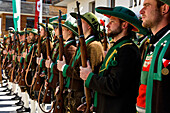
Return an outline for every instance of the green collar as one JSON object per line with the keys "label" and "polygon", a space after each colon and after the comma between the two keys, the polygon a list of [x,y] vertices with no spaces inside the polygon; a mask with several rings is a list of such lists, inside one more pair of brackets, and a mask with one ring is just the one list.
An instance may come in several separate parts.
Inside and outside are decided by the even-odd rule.
{"label": "green collar", "polygon": [[129,39],[125,39],[127,40],[123,40],[118,43],[117,44],[112,46],[109,50],[103,62],[99,72],[99,75],[103,75],[104,70],[108,69],[109,66],[116,66],[117,65],[117,61],[115,60],[117,56],[117,52],[118,48],[122,47],[125,43],[131,42],[131,40]]}
{"label": "green collar", "polygon": [[[73,67],[76,60],[80,57],[81,53],[80,50],[80,46],[78,46],[78,48],[76,52],[76,54],[73,58],[71,66]],[[96,40],[97,39],[93,36],[89,36],[85,41],[86,42],[86,46],[90,43]],[[69,88],[70,82],[70,77],[67,77],[66,79],[66,83],[65,87],[68,88]]]}

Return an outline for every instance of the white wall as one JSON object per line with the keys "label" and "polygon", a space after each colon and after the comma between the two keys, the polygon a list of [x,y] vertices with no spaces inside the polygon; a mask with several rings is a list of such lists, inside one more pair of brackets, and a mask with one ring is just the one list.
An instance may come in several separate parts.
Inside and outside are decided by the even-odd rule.
{"label": "white wall", "polygon": [[[123,6],[127,8],[129,8],[130,5],[130,0],[115,0],[115,6]],[[143,2],[144,0],[141,0],[141,5],[140,6],[134,7],[134,4],[133,4],[133,7],[131,8],[130,8],[132,11],[134,11],[137,16],[139,16],[139,12],[141,8],[143,7]],[[139,4],[139,0],[137,0],[137,5]],[[133,3],[135,3],[133,2]],[[134,1],[134,0],[133,0]]]}
{"label": "white wall", "polygon": [[[106,6],[110,7],[110,1],[112,0],[78,0],[80,3],[80,10],[82,6],[84,8],[79,12],[82,14],[83,14],[89,11],[89,2],[91,2],[95,1],[95,7],[97,7],[101,6],[108,7]],[[130,2],[130,0],[115,0],[115,6],[125,6],[123,7],[129,8]],[[76,7],[76,0],[73,2],[71,2],[67,4],[67,13],[69,18],[70,18],[69,14],[70,12],[74,12],[74,10]],[[135,12],[137,16],[139,16],[139,12],[142,7],[143,1],[145,0],[141,0],[141,5],[139,6],[130,8],[131,10]],[[96,12],[95,13],[95,14],[100,20],[101,18],[106,20],[106,24],[108,21],[107,17],[105,17],[102,15]],[[137,0],[137,5],[139,1],[140,0]]]}
{"label": "white wall", "polygon": [[[95,7],[104,6],[108,6],[108,0],[78,0],[80,3],[80,10],[83,6],[83,9],[79,12],[82,14],[83,14],[89,11],[89,3],[95,1]],[[67,14],[70,21],[70,17],[71,19],[72,21],[72,19],[69,14],[70,12],[74,12],[74,10],[76,7],[76,1],[72,2],[70,2],[67,6]],[[96,12],[95,11],[96,16],[100,19],[101,18],[107,18],[102,15]]]}

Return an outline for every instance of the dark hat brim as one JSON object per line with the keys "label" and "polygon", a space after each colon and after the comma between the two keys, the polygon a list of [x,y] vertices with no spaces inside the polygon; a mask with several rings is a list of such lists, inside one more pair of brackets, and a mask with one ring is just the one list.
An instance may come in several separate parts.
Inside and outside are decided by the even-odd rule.
{"label": "dark hat brim", "polygon": [[[97,28],[94,27],[86,18],[81,15],[80,14],[80,18],[81,18],[87,22],[92,28],[93,31],[96,32],[97,32]],[[77,13],[70,13],[70,14],[73,18],[77,19]]]}
{"label": "dark hat brim", "polygon": [[164,3],[169,5],[170,7],[170,0],[159,0],[163,2],[164,2]]}
{"label": "dark hat brim", "polygon": [[[102,7],[98,7],[94,9],[96,10],[96,12],[103,14],[108,17],[112,16],[117,17],[120,19],[121,19],[128,22],[129,23],[133,26],[133,27],[132,31],[140,33],[145,35],[148,34],[148,30],[146,28],[142,27],[142,22],[140,21],[139,20],[135,15],[131,15],[126,13],[122,13],[121,11],[117,11],[117,9],[115,12],[114,8]],[[119,6],[121,10],[122,7],[122,10],[126,9],[126,8]]]}

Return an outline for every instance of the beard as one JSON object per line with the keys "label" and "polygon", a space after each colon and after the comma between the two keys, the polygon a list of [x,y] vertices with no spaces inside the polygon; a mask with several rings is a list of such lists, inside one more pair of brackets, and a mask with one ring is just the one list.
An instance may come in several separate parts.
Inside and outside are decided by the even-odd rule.
{"label": "beard", "polygon": [[[152,28],[157,25],[158,25],[162,18],[162,16],[159,9],[155,9],[154,11],[151,11],[151,15],[145,20],[142,22],[142,26],[146,28]],[[154,18],[149,18],[149,17],[153,17]],[[146,19],[146,16],[145,17]]]}
{"label": "beard", "polygon": [[117,29],[113,30],[109,33],[108,32],[108,37],[112,37],[113,38],[122,32],[121,24]]}

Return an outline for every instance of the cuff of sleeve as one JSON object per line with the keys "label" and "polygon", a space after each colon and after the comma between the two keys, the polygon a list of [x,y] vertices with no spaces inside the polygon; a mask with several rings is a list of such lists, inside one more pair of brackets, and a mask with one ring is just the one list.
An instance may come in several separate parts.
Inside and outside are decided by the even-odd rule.
{"label": "cuff of sleeve", "polygon": [[21,56],[20,63],[24,63],[22,62],[23,60],[23,56],[22,58]]}
{"label": "cuff of sleeve", "polygon": [[41,72],[45,74],[47,72],[44,70]]}
{"label": "cuff of sleeve", "polygon": [[51,69],[53,64],[54,65],[53,61],[50,65],[50,67]]}
{"label": "cuff of sleeve", "polygon": [[66,64],[64,64],[61,69],[63,71],[64,68]]}
{"label": "cuff of sleeve", "polygon": [[63,77],[67,77],[66,73],[69,66],[70,65],[66,65],[66,64],[62,66],[63,72]]}
{"label": "cuff of sleeve", "polygon": [[42,64],[44,60],[45,59],[41,59],[40,64],[41,69],[42,67],[43,64]]}
{"label": "cuff of sleeve", "polygon": [[91,79],[94,74],[94,73],[91,72],[88,76],[85,82],[85,85],[88,89],[89,87],[89,86]]}
{"label": "cuff of sleeve", "polygon": [[28,53],[25,58],[25,61],[28,62],[28,58],[27,60],[28,56]]}

